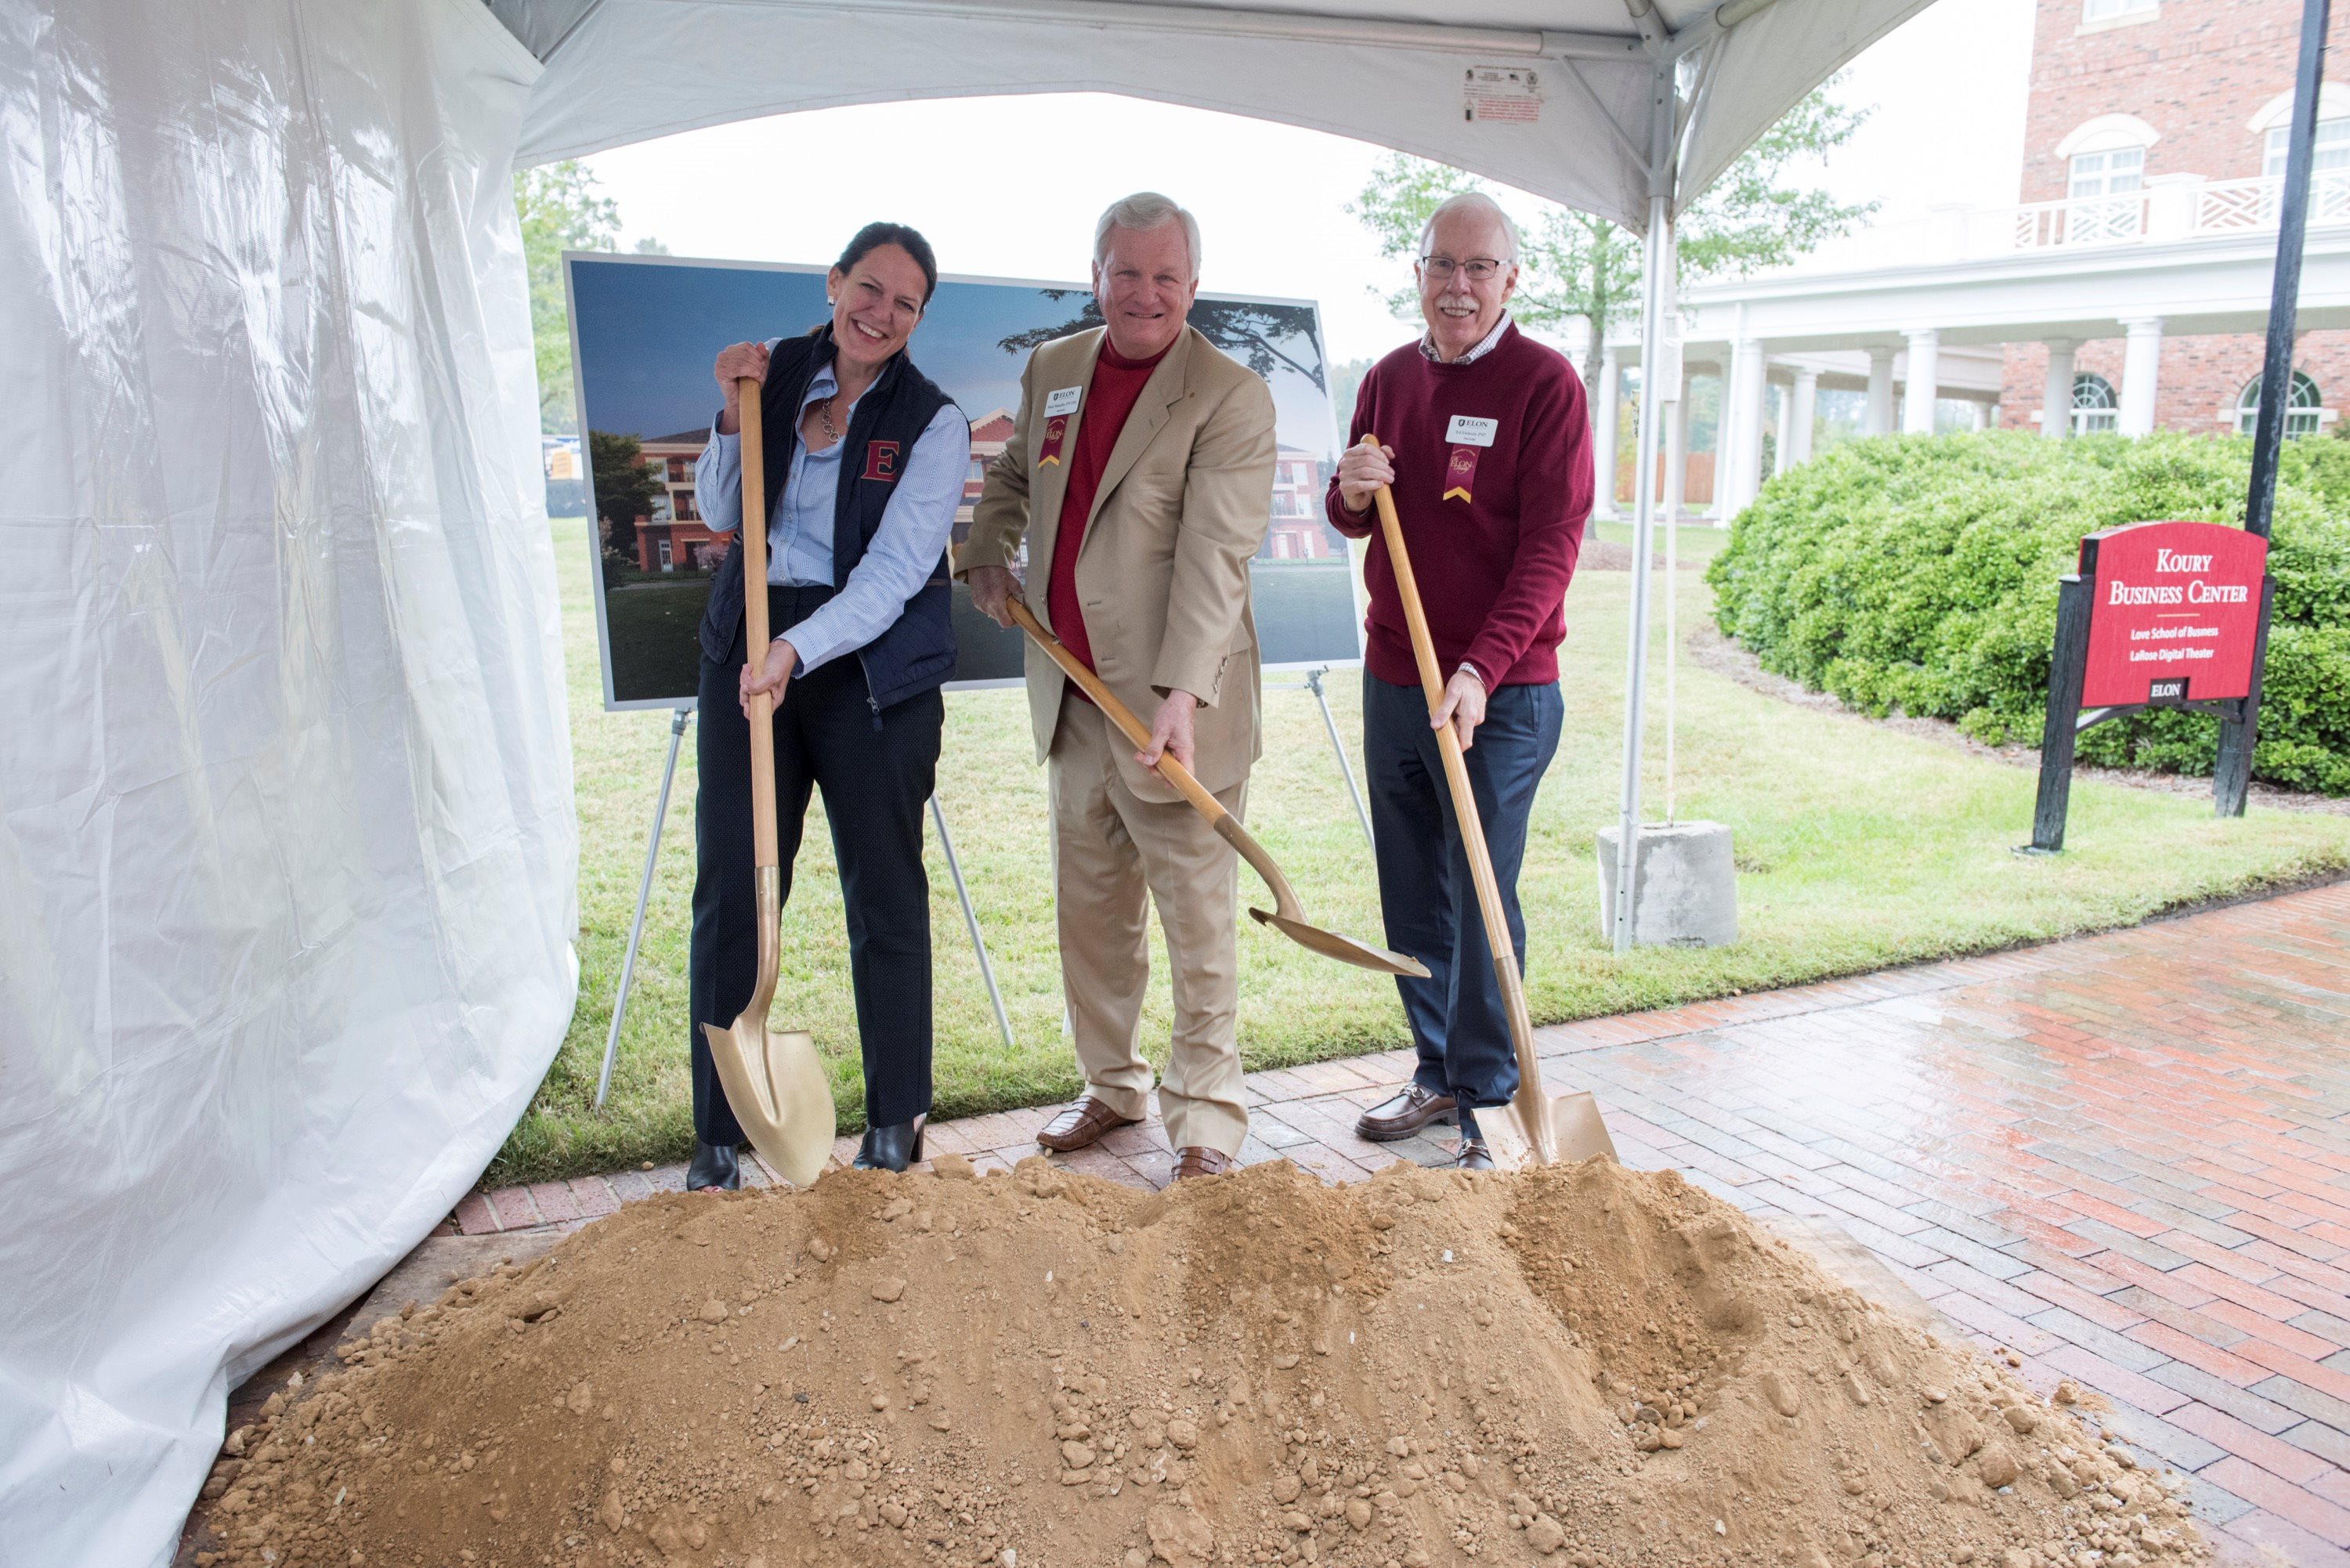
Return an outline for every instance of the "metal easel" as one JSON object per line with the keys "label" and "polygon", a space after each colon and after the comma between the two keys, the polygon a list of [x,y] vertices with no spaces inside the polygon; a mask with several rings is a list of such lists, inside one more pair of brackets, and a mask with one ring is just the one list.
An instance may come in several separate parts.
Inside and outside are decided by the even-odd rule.
{"label": "metal easel", "polygon": [[694,710],[681,705],[673,711],[669,745],[654,817],[651,825],[633,920],[615,1000],[593,1107],[599,1112],[605,1105],[635,962],[639,946],[658,852],[683,732]]}
{"label": "metal easel", "polygon": [[1337,731],[1323,682],[1329,666],[1310,668],[1305,676],[1305,686],[1315,698],[1335,754],[1346,783],[1367,845],[1374,843],[1371,824],[1347,752]]}
{"label": "metal easel", "polygon": [[[682,734],[694,710],[681,706],[673,711],[669,746],[648,844],[629,937],[616,994],[594,1104],[599,1112],[605,1104],[641,937]],[[1006,1012],[940,802],[934,792],[929,802],[931,815],[943,850],[980,971],[1005,1048],[1010,1049],[1015,1044]]]}

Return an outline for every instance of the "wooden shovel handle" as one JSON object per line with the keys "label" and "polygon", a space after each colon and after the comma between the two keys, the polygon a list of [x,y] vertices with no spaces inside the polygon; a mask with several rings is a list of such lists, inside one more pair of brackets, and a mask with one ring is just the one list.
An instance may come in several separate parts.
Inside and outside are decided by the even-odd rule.
{"label": "wooden shovel handle", "polygon": [[[1542,1119],[1543,1092],[1521,972],[1471,785],[1454,727],[1449,722],[1437,727],[1438,743],[1467,854],[1522,1079],[1517,1104],[1540,1164],[1555,1158],[1547,1123]],[[1444,687],[1389,487],[1381,483],[1375,495],[1378,516],[1431,719],[1441,704]],[[1366,434],[1363,443],[1377,448],[1377,437]]]}
{"label": "wooden shovel handle", "polygon": [[[1480,816],[1454,727],[1449,722],[1437,728],[1438,743],[1471,864],[1472,876],[1492,950],[1497,957],[1515,955]],[[1440,706],[1445,688],[1391,493],[1384,483],[1374,495],[1380,524],[1431,718]],[[1377,446],[1376,437],[1366,435],[1363,444]]]}
{"label": "wooden shovel handle", "polygon": [[[1148,750],[1152,735],[1127,706],[1049,630],[1041,624],[1021,597],[1013,594],[1006,601],[1015,622],[1093,701],[1138,750]],[[1213,825],[1231,815],[1221,803],[1170,753],[1162,753],[1157,772]]]}
{"label": "wooden shovel handle", "polygon": [[[742,532],[746,660],[754,665],[764,660],[771,639],[766,587],[768,576],[761,380],[747,376],[736,379],[742,498],[740,526]],[[772,699],[764,691],[753,699],[749,717],[755,867],[779,867]]]}
{"label": "wooden shovel handle", "polygon": [[[1171,753],[1162,752],[1157,771],[1261,877],[1274,895],[1278,916],[1302,921],[1302,908],[1295,890],[1270,855],[1222,805]],[[1006,603],[1015,622],[1139,751],[1148,749],[1151,733],[1112,691],[1050,631],[1043,626],[1021,597],[1012,594]]]}

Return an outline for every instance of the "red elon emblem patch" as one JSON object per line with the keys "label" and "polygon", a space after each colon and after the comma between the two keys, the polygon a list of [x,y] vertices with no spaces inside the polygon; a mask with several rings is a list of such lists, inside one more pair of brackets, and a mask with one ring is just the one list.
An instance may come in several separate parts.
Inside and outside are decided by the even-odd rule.
{"label": "red elon emblem patch", "polygon": [[865,480],[892,483],[897,476],[900,447],[897,441],[876,441],[868,442],[865,467],[861,477]]}
{"label": "red elon emblem patch", "polygon": [[1478,447],[1460,445],[1451,448],[1441,500],[1450,501],[1457,497],[1464,503],[1473,503],[1471,489],[1478,462]]}

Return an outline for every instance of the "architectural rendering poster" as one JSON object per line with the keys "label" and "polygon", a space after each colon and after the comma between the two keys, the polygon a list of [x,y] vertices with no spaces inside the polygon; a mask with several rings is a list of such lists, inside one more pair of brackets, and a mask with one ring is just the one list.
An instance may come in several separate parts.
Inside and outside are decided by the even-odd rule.
{"label": "architectural rendering poster", "polygon": [[[690,705],[698,689],[697,636],[711,576],[732,541],[702,526],[692,472],[720,402],[712,363],[725,344],[798,334],[826,319],[823,269],[573,252],[566,256],[581,430],[586,433],[598,628],[608,708]],[[1337,453],[1317,311],[1311,302],[1201,295],[1190,318],[1214,344],[1265,378],[1275,399],[1279,455],[1266,542],[1251,566],[1261,656],[1267,666],[1342,665],[1359,658],[1359,616],[1347,542],[1323,521],[1322,497]],[[964,538],[987,462],[1005,446],[1027,352],[1039,342],[1099,323],[1085,286],[945,277],[910,346],[915,362],[954,398],[972,421],[972,460],[953,537]],[[1021,678],[1021,636],[977,615],[959,583],[953,609],[960,655],[954,684],[1001,684]]]}

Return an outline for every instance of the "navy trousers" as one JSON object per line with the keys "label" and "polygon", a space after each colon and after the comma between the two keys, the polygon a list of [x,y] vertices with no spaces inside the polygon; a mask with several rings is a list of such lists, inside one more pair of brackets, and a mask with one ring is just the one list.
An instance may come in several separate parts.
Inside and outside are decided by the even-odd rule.
{"label": "navy trousers", "polygon": [[[868,1125],[891,1126],[928,1113],[931,1103],[932,993],[929,889],[923,861],[924,817],[942,743],[943,701],[936,688],[875,713],[859,660],[850,654],[791,680],[774,722],[781,886],[787,906],[811,789],[821,789],[841,880],[864,1071]],[[756,925],[748,724],[739,704],[739,672],[746,659],[739,629],[726,663],[702,658],[697,730],[697,863],[690,952],[690,1044],[695,1129],[702,1142],[733,1147],[745,1140],[714,1070],[702,1023],[730,1025],[749,1000],[756,980]],[[831,597],[832,590],[770,587],[771,625],[779,636]],[[796,1016],[790,997],[779,994],[772,1017],[782,1022]]]}
{"label": "navy trousers", "polygon": [[[1507,1104],[1519,1082],[1507,1020],[1466,853],[1421,688],[1387,683],[1366,670],[1363,679],[1366,762],[1387,946],[1422,961],[1430,977],[1399,976],[1397,981],[1419,1058],[1414,1081],[1474,1109]],[[1493,693],[1465,761],[1515,948],[1523,962],[1524,937],[1516,888],[1535,791],[1558,746],[1564,702],[1555,684],[1506,686]]]}

